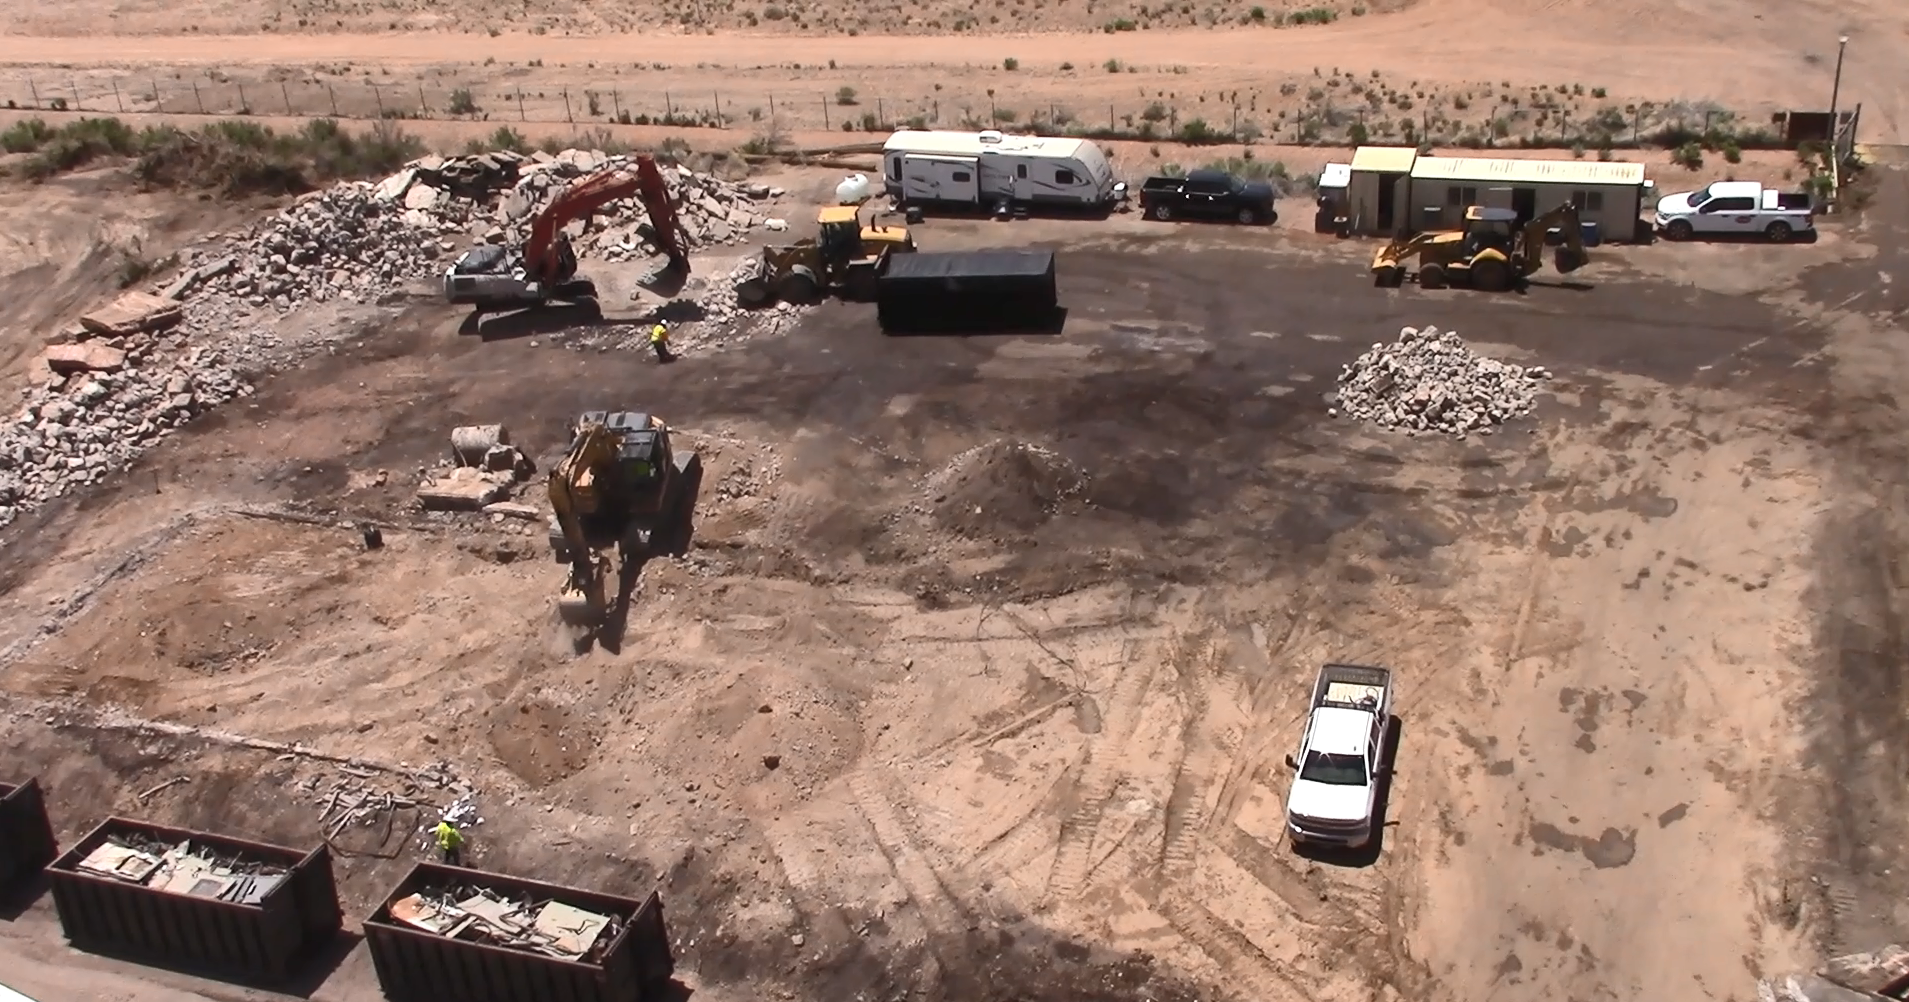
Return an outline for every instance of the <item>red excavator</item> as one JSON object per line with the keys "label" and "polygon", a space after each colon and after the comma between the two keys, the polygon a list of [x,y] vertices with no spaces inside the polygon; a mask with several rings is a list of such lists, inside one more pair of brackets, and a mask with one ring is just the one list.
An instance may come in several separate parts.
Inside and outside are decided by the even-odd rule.
{"label": "red excavator", "polygon": [[632,171],[621,164],[580,179],[559,193],[534,218],[528,242],[519,250],[489,243],[465,252],[445,274],[445,290],[449,303],[474,306],[479,312],[541,306],[554,300],[577,303],[595,300],[595,284],[576,276],[578,259],[563,228],[607,204],[634,195],[641,200],[649,219],[646,236],[669,259],[665,271],[678,277],[688,275],[689,265],[684,236],[660,171],[653,157],[638,156]]}

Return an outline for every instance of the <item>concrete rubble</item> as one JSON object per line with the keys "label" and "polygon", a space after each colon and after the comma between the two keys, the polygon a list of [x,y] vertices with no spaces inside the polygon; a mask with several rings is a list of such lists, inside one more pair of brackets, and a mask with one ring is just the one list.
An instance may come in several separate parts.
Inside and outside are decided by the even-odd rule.
{"label": "concrete rubble", "polygon": [[452,938],[529,951],[566,960],[594,963],[601,961],[601,949],[616,941],[617,918],[554,901],[536,901],[526,896],[513,899],[486,887],[472,886],[428,888],[392,902],[388,911],[393,920],[414,928]]}
{"label": "concrete rubble", "polygon": [[511,514],[510,510],[503,507],[516,485],[529,479],[535,471],[534,463],[509,442],[508,432],[502,425],[461,426],[452,431],[450,463],[424,474],[416,493],[421,506],[427,510],[444,511],[483,511],[495,514]]}
{"label": "concrete rubble", "polygon": [[1756,995],[1758,1002],[1885,1002],[1892,998],[1900,998],[1905,987],[1909,987],[1909,948],[1892,944],[1874,952],[1834,957],[1815,973],[1798,973],[1762,979],[1757,984]]}
{"label": "concrete rubble", "polygon": [[282,882],[287,872],[283,867],[248,862],[187,841],[176,845],[116,835],[77,863],[78,871],[143,886],[156,890],[235,903],[257,905]]}
{"label": "concrete rubble", "polygon": [[1396,342],[1375,344],[1341,371],[1336,392],[1329,399],[1334,417],[1341,414],[1388,429],[1410,433],[1431,432],[1462,436],[1475,432],[1489,434],[1494,427],[1532,411],[1542,381],[1551,377],[1545,368],[1520,366],[1484,357],[1472,351],[1454,332],[1442,332],[1430,325],[1423,328],[1403,327]]}

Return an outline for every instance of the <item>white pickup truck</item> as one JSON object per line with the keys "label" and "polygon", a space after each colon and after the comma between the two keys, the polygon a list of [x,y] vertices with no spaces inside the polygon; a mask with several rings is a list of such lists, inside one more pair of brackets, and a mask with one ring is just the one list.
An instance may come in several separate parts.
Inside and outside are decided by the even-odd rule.
{"label": "white pickup truck", "polygon": [[1759,234],[1774,242],[1786,242],[1799,233],[1813,231],[1813,211],[1808,193],[1781,192],[1750,181],[1717,181],[1691,192],[1669,194],[1660,199],[1656,208],[1656,228],[1671,240],[1688,240],[1700,234],[1749,236]]}
{"label": "white pickup truck", "polygon": [[1390,738],[1391,672],[1385,668],[1332,664],[1322,667],[1314,689],[1308,723],[1298,753],[1285,760],[1294,773],[1287,803],[1287,824],[1292,841],[1355,848],[1367,845],[1373,837],[1378,788],[1387,767],[1387,743]]}

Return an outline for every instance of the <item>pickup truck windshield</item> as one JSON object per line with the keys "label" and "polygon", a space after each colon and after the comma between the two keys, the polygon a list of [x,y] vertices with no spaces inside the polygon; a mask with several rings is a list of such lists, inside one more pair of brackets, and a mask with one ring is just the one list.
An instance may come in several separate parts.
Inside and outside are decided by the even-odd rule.
{"label": "pickup truck windshield", "polygon": [[1698,207],[1709,201],[1713,197],[1711,193],[1708,184],[1705,187],[1697,190],[1689,196],[1688,203],[1692,208]]}
{"label": "pickup truck windshield", "polygon": [[1299,775],[1299,780],[1330,785],[1363,786],[1368,784],[1363,756],[1309,752]]}

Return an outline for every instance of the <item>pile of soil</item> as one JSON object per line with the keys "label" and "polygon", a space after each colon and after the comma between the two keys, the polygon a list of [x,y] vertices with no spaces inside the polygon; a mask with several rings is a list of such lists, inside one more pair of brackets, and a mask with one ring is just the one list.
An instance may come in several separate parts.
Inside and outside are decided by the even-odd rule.
{"label": "pile of soil", "polygon": [[941,526],[966,535],[992,535],[1004,530],[1026,532],[1038,528],[1072,502],[1077,502],[1089,482],[1086,473],[1069,459],[1035,444],[1001,439],[962,452],[925,480],[926,507]]}

